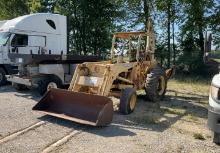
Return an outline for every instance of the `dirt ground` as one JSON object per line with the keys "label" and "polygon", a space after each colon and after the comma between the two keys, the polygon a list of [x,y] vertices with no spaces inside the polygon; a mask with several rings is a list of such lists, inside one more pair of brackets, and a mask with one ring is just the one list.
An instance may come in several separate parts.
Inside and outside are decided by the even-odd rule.
{"label": "dirt ground", "polygon": [[212,152],[220,153],[220,147],[212,143],[212,134],[207,127],[208,87],[203,85],[195,87],[189,83],[186,85],[181,83],[177,86],[175,81],[170,81],[168,91],[164,100],[160,102],[160,107],[156,104],[146,101],[143,95],[143,91],[139,91],[138,104],[135,112],[130,115],[125,116],[116,111],[114,117],[112,124],[107,127],[101,128],[86,126],[60,119],[32,111],[31,109],[41,97],[34,90],[30,91],[18,92],[9,85],[0,88],[0,153],[11,153],[16,152],[20,153],[57,152],[97,153],[141,153],[146,152],[151,153],[166,153],[171,152],[178,153],[191,152],[195,153]]}

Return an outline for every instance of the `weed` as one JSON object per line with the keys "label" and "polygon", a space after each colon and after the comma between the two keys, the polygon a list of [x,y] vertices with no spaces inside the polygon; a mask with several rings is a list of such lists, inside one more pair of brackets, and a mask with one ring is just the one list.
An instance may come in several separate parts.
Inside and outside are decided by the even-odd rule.
{"label": "weed", "polygon": [[209,139],[213,137],[209,135],[206,135],[206,139],[207,138]]}
{"label": "weed", "polygon": [[194,133],[193,137],[196,139],[201,140],[205,140],[205,137],[200,133]]}
{"label": "weed", "polygon": [[145,116],[138,117],[134,116],[136,117],[132,117],[132,118],[134,121],[135,122],[138,124],[154,124],[158,123],[158,119],[155,118],[151,116],[149,116],[143,115]]}
{"label": "weed", "polygon": [[177,109],[176,107],[176,109],[172,108],[163,108],[164,112],[170,114],[180,115],[184,115],[185,114],[185,110],[181,109]]}
{"label": "weed", "polygon": [[173,79],[168,82],[168,86],[169,90],[174,90],[174,91],[179,89],[190,92],[193,94],[194,93],[199,93],[204,96],[207,96],[209,92],[210,84],[210,80],[212,79],[208,79],[204,80],[206,79],[196,78],[196,77],[194,78],[181,78]]}
{"label": "weed", "polygon": [[198,121],[198,118],[192,114],[189,114],[185,117],[188,119],[194,121]]}

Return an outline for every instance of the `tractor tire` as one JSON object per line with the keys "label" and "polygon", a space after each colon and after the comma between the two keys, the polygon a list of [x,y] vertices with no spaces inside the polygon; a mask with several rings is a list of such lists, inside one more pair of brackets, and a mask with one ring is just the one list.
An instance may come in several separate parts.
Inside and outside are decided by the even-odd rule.
{"label": "tractor tire", "polygon": [[26,85],[14,83],[12,83],[12,86],[18,91],[23,91],[28,89]]}
{"label": "tractor tire", "polygon": [[137,97],[136,90],[132,88],[127,88],[123,90],[122,93],[120,100],[120,104],[119,109],[122,114],[127,115],[131,113],[135,110],[135,108],[137,101]]}
{"label": "tractor tire", "polygon": [[46,78],[48,79],[38,81],[38,87],[37,89],[40,95],[42,96],[48,91],[52,88],[60,88],[62,84],[61,80],[59,78],[55,77],[50,77],[52,78]]}
{"label": "tractor tire", "polygon": [[0,68],[0,86],[5,85],[7,82],[7,80],[5,76],[6,74],[5,70],[2,68]]}
{"label": "tractor tire", "polygon": [[158,66],[153,69],[152,69],[150,73],[148,74],[147,75],[145,83],[145,88],[146,98],[151,101],[153,102],[157,102],[163,98],[166,92],[167,85],[167,81],[165,71],[160,67]]}
{"label": "tractor tire", "polygon": [[214,143],[218,145],[220,145],[220,133],[214,132],[213,140],[213,144]]}

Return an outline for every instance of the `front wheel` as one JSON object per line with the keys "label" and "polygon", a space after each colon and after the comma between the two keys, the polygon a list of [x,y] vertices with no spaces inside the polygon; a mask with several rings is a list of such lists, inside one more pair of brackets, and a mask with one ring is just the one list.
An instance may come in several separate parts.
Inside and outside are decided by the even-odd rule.
{"label": "front wheel", "polygon": [[136,90],[132,88],[127,88],[123,90],[122,93],[120,100],[120,104],[119,109],[121,113],[126,115],[132,113],[134,110],[136,106],[137,101],[137,97]]}
{"label": "front wheel", "polygon": [[215,144],[220,145],[220,133],[214,132],[213,141]]}
{"label": "front wheel", "polygon": [[147,75],[145,85],[145,90],[147,99],[154,102],[161,100],[164,96],[166,92],[167,85],[167,81],[166,77],[165,72],[161,67],[158,66],[151,70],[152,71],[148,74]]}
{"label": "front wheel", "polygon": [[43,95],[52,88],[60,88],[62,83],[60,79],[56,77],[50,77],[52,78],[43,79],[38,82],[38,88],[37,88],[40,95]]}
{"label": "front wheel", "polygon": [[5,78],[6,73],[4,69],[2,68],[0,68],[0,86],[5,85],[7,81],[6,76]]}

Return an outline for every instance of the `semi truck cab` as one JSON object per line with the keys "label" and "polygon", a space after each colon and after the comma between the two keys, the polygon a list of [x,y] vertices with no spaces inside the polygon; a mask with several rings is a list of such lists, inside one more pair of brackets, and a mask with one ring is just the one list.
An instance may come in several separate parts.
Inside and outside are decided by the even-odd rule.
{"label": "semi truck cab", "polygon": [[[64,55],[67,50],[67,46],[66,42],[67,37],[66,24],[66,17],[61,15],[56,14],[42,13],[32,14],[23,16],[10,20],[0,22],[0,85],[4,85],[6,82],[6,75],[10,75],[14,74],[18,72],[18,65],[20,61],[21,63],[22,58],[14,59],[14,62],[9,58],[8,54],[24,54],[24,55],[41,53],[42,54],[50,54],[48,53],[55,54],[60,54],[61,51],[63,51]],[[53,53],[49,52],[53,51]]]}
{"label": "semi truck cab", "polygon": [[7,21],[0,29],[2,33],[2,43],[7,45],[2,45],[9,53],[3,56],[8,56],[14,65],[18,66],[18,74],[7,75],[7,80],[11,82],[16,89],[21,90],[28,88],[36,87],[42,95],[45,93],[48,88],[53,87],[60,87],[64,85],[68,85],[70,82],[75,68],[77,63],[81,63],[87,61],[97,61],[98,58],[93,56],[84,56],[70,55],[68,50],[67,25],[67,20],[66,16],[61,15],[57,14],[45,13],[37,13],[23,16]]}

